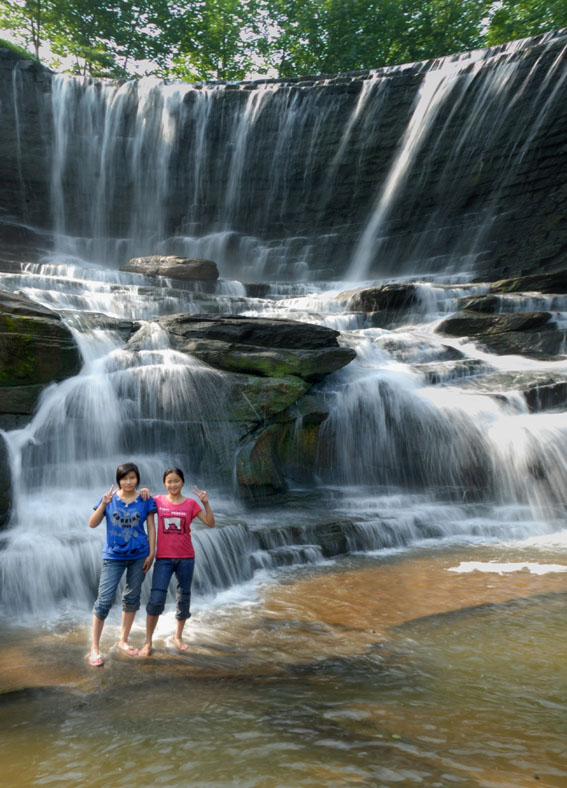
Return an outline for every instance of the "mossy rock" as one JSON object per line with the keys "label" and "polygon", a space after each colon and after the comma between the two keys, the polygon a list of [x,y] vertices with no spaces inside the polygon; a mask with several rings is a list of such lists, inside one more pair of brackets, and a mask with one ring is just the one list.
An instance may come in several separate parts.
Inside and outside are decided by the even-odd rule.
{"label": "mossy rock", "polygon": [[297,401],[309,389],[309,384],[293,375],[279,378],[265,378],[249,375],[232,375],[230,379],[231,384],[229,393],[227,397],[227,409],[223,417],[225,420],[243,422],[263,422],[283,412]]}
{"label": "mossy rock", "polygon": [[32,412],[43,387],[51,382],[63,380],[78,373],[82,365],[81,355],[72,334],[57,314],[22,296],[1,292],[0,297],[0,391],[3,395],[0,411],[12,413]]}
{"label": "mossy rock", "polygon": [[275,449],[276,444],[283,427],[282,425],[270,425],[256,437],[250,436],[239,450],[236,461],[236,476],[240,494],[245,499],[252,501],[262,501],[283,493],[288,489],[278,461]]}

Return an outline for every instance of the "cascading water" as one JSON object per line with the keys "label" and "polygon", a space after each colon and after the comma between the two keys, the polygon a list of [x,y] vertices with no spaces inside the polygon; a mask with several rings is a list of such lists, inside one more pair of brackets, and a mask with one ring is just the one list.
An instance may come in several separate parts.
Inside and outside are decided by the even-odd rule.
{"label": "cascading water", "polygon": [[[465,283],[477,255],[489,251],[497,201],[536,159],[538,142],[562,103],[567,70],[560,53],[549,68],[540,64],[553,37],[525,73],[521,45],[430,64],[370,73],[361,80],[320,80],[314,85],[269,83],[260,85],[165,86],[146,81],[118,85],[54,76],[50,100],[53,132],[49,163],[53,245],[42,262],[0,275],[0,287],[23,294],[60,313],[76,337],[85,363],[80,375],[46,389],[30,424],[4,433],[12,463],[14,506],[0,556],[3,607],[22,614],[67,609],[88,611],[94,595],[102,534],[88,533],[87,517],[121,461],[134,457],[153,492],[161,491],[161,471],[173,461],[209,491],[222,528],[195,536],[202,556],[195,585],[201,596],[246,582],[260,569],[324,559],[313,535],[325,512],[344,519],[343,535],[349,550],[375,550],[433,539],[509,539],[557,532],[564,514],[562,490],[567,465],[565,413],[530,413],[520,393],[482,384],[486,376],[509,372],[567,374],[564,360],[542,362],[495,357],[461,340],[448,339],[434,332],[442,317],[456,310],[459,297],[484,293],[486,286]],[[284,317],[340,329],[342,344],[355,348],[357,360],[316,387],[331,411],[320,432],[315,473],[316,503],[279,512],[242,511],[231,480],[240,433],[221,419],[231,390],[227,376],[173,349],[152,318],[182,311]],[[418,279],[418,303],[395,330],[369,327],[366,317],[349,310],[337,295],[368,277],[411,278]],[[215,259],[223,277],[212,295],[116,271],[131,256],[160,252]],[[485,188],[487,208],[456,216],[447,204],[467,205],[476,185],[497,158],[506,165]],[[393,133],[389,125],[390,76],[419,88],[405,93]],[[513,108],[533,81],[539,85],[534,113],[518,124]],[[269,285],[264,298],[247,298],[241,282],[286,278]],[[139,321],[135,347],[127,346],[116,320]],[[536,308],[552,310],[563,321],[564,301],[541,295]],[[534,310],[534,304],[510,297],[501,311]],[[408,238],[399,216],[416,217],[416,232]],[[14,101],[24,100],[14,76]],[[306,488],[294,481],[299,502]],[[331,281],[348,271],[349,281]]]}

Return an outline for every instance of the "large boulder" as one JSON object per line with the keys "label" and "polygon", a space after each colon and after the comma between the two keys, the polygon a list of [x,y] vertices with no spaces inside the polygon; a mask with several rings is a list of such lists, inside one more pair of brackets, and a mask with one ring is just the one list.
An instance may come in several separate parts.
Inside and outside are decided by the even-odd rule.
{"label": "large boulder", "polygon": [[44,387],[49,384],[77,374],[81,367],[81,355],[71,332],[56,313],[21,295],[0,291],[0,414],[31,414]]}
{"label": "large boulder", "polygon": [[[319,428],[329,413],[322,395],[312,393],[312,385],[326,375],[350,362],[356,351],[338,346],[338,332],[324,327],[292,321],[247,317],[179,314],[160,318],[156,321],[166,333],[173,349],[190,355],[223,371],[222,386],[217,386],[217,397],[206,419],[208,437],[206,453],[207,463],[232,474],[236,454],[236,482],[241,496],[248,501],[258,502],[283,495],[287,489],[287,478],[303,482],[312,480],[316,462]],[[126,345],[133,352],[146,347],[148,326],[143,324]],[[227,443],[233,447],[233,453],[227,458]]]}
{"label": "large boulder", "polygon": [[188,258],[176,256],[167,256],[153,255],[149,256],[132,258],[120,268],[121,271],[141,274],[149,276],[159,276],[183,280],[216,281],[219,277],[218,267],[212,260]]}
{"label": "large boulder", "polygon": [[414,309],[419,303],[419,291],[417,285],[410,283],[393,283],[385,285],[380,285],[344,291],[337,295],[336,299],[343,303],[347,311],[366,314],[368,322],[372,325],[378,327],[386,327],[400,322],[406,318],[409,311]]}
{"label": "large boulder", "polygon": [[[172,348],[196,357],[215,368],[257,376],[281,378],[295,376],[312,383],[323,379],[326,375],[343,367],[355,357],[356,353],[350,348],[340,347],[337,340],[339,332],[325,327],[293,321],[251,317],[178,314],[159,318],[157,322],[167,332]],[[137,349],[140,339],[135,336],[130,340],[129,349]]]}

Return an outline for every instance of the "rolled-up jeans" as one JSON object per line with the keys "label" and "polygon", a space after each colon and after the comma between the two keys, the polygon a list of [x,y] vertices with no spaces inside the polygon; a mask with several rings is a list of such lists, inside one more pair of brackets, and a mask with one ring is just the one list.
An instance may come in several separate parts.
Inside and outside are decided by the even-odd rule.
{"label": "rolled-up jeans", "polygon": [[152,588],[146,609],[147,615],[160,616],[164,609],[169,583],[174,572],[177,580],[176,611],[176,620],[185,620],[191,617],[190,609],[191,589],[195,558],[160,558],[155,561],[153,572]]}
{"label": "rolled-up jeans", "polygon": [[125,571],[126,573],[126,580],[122,596],[122,609],[126,612],[136,612],[140,606],[141,587],[145,576],[143,568],[146,558],[142,558],[126,560],[118,559],[103,559],[97,598],[94,604],[93,611],[98,618],[104,620],[107,616],[112,605],[116,590]]}

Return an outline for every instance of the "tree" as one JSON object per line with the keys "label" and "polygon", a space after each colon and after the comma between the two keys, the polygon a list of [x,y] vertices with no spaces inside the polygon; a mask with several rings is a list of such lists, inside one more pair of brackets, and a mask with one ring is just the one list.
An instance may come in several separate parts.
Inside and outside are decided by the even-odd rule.
{"label": "tree", "polygon": [[159,41],[159,32],[153,23],[158,13],[157,0],[138,0],[134,3],[121,0],[106,3],[100,0],[51,0],[56,4],[57,26],[50,29],[50,41],[53,52],[62,57],[75,57],[75,65],[70,69],[76,73],[87,73],[94,76],[128,76],[128,68],[131,61],[157,61],[165,55]]}
{"label": "tree", "polygon": [[48,22],[51,15],[51,0],[0,0],[0,27],[13,32],[16,38],[27,48],[32,48],[38,62],[40,58],[39,52],[44,32],[44,27]]}
{"label": "tree", "polygon": [[341,0],[274,0],[270,5],[279,34],[275,38],[272,45],[274,63],[282,76],[292,76],[301,73],[320,73],[372,68],[441,56],[484,45],[484,24],[492,0],[350,0],[349,4]]}
{"label": "tree", "polygon": [[198,0],[169,5],[160,25],[163,31],[163,40],[170,53],[171,65],[160,71],[164,76],[192,80],[205,80],[209,79],[232,80],[243,79],[259,58],[255,54],[261,50],[260,39],[262,35],[261,0]]}
{"label": "tree", "polygon": [[567,27],[567,0],[503,0],[496,5],[491,16],[487,39],[488,45],[497,44]]}

